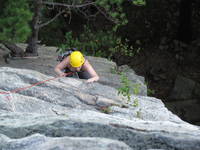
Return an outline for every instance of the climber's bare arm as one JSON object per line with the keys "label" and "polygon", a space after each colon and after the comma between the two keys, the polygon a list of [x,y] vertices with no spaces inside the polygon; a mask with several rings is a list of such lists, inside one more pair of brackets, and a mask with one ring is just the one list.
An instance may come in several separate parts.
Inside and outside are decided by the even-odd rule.
{"label": "climber's bare arm", "polygon": [[59,64],[56,65],[54,69],[56,73],[60,76],[66,76],[66,73],[62,72],[63,69],[67,67],[68,62],[69,64],[69,59],[67,56],[66,58],[62,60]]}
{"label": "climber's bare arm", "polygon": [[89,62],[90,61],[86,60],[83,66],[83,70],[84,70],[88,72],[90,74],[91,78],[88,79],[87,82],[91,82],[98,81],[99,80],[99,76],[98,75],[92,66]]}

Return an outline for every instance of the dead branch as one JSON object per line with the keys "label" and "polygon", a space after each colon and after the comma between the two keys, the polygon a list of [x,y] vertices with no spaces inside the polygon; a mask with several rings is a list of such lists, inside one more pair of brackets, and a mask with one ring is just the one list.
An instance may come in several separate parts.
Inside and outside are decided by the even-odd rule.
{"label": "dead branch", "polygon": [[119,22],[111,18],[112,17],[101,9],[101,8],[94,4],[93,7],[94,5],[97,9],[104,17],[113,22],[116,24]]}
{"label": "dead branch", "polygon": [[49,2],[43,1],[42,4],[49,5],[58,6],[62,6],[70,8],[79,8],[84,7],[95,4],[95,2],[90,2],[83,4],[75,4],[77,5],[73,4],[72,5],[60,3],[54,2]]}
{"label": "dead branch", "polygon": [[64,10],[62,11],[57,14],[50,20],[37,26],[39,28],[41,28],[47,25],[52,22],[58,17],[65,12]]}

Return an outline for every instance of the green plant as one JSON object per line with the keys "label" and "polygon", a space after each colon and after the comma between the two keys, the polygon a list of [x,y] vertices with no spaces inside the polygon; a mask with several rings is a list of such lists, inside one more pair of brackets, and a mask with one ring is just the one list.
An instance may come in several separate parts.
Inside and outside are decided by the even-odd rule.
{"label": "green plant", "polygon": [[60,45],[58,50],[59,52],[63,52],[67,49],[65,48],[77,48],[79,51],[81,49],[82,52],[82,49],[80,48],[81,46],[81,42],[77,39],[79,38],[74,38],[71,30],[69,33],[68,31],[65,35],[66,42],[65,43]]}
{"label": "green plant", "polygon": [[76,38],[73,37],[72,31],[68,32],[67,32],[65,36],[66,39],[66,43],[65,44],[70,48],[79,47],[81,45],[80,41]]}
{"label": "green plant", "polygon": [[2,11],[0,14],[0,40],[4,41],[17,42],[25,42],[30,34],[31,34],[31,30],[29,24],[29,22],[32,18],[32,14],[29,8],[28,4],[26,0],[20,0],[16,1],[10,0],[8,0],[4,2],[3,1],[0,3],[5,3],[5,7],[1,7],[4,8],[0,11]]}
{"label": "green plant", "polygon": [[[131,84],[131,82],[126,75],[122,72],[120,76],[121,83],[121,87],[119,88],[118,89],[118,95],[124,95],[122,96],[126,97],[127,101],[130,102],[131,94],[133,94],[138,95],[140,91],[140,89],[139,89],[141,85],[139,84]],[[138,99],[136,99],[138,98],[134,99],[134,101],[132,105],[136,107],[140,104],[138,104]]]}
{"label": "green plant", "polygon": [[137,83],[139,84],[133,84],[133,93],[136,95],[138,95],[140,91],[141,84]]}
{"label": "green plant", "polygon": [[146,0],[134,0],[132,1],[133,3],[134,4],[138,6],[145,6],[146,4]]}
{"label": "green plant", "polygon": [[92,55],[93,56],[104,57],[108,56],[109,52],[108,51],[109,47],[114,47],[115,43],[114,41],[117,41],[115,40],[116,36],[110,31],[103,31],[101,30],[97,32],[94,32],[86,26],[84,28],[84,32],[82,33],[77,37],[73,37],[72,33],[71,31],[67,33],[65,37],[66,41],[65,43],[60,45],[59,47],[61,50],[61,51],[65,49],[66,48],[76,48],[80,50],[86,54]]}
{"label": "green plant", "polygon": [[80,33],[79,39],[81,43],[81,48],[85,51],[87,51],[90,55],[100,57],[106,57],[106,51],[103,49],[107,49],[107,47],[112,46],[112,43],[113,39],[111,31],[102,31],[102,30],[95,32],[91,30],[88,26],[86,26],[84,27],[84,31],[81,35]]}
{"label": "green plant", "polygon": [[110,72],[113,74],[120,74],[120,70],[119,72],[118,67],[114,67],[110,69]]}
{"label": "green plant", "polygon": [[[134,54],[134,50],[132,46],[128,47],[130,46],[126,43],[123,43],[121,38],[119,36],[117,39],[116,37],[116,42],[114,46],[109,48],[110,53],[111,51],[111,55],[112,55],[117,52],[121,54],[122,55],[129,56],[133,56]],[[127,40],[126,41],[127,43]]]}
{"label": "green plant", "polygon": [[110,47],[108,51],[109,51],[111,56],[112,56],[116,53],[117,53],[123,56],[127,56],[132,57],[139,53],[141,50],[141,49],[142,48],[138,47],[129,46],[128,43],[129,42],[126,38],[123,42],[121,38],[122,37],[117,37],[115,43],[114,47]]}
{"label": "green plant", "polygon": [[147,95],[154,95],[155,94],[155,90],[154,90],[147,88]]}
{"label": "green plant", "polygon": [[105,57],[109,59],[115,54],[118,53],[120,53],[120,55],[128,56],[132,57],[133,56],[140,51],[140,48],[135,48],[134,50],[133,46],[129,46],[127,43],[129,42],[126,38],[123,42],[121,38],[121,37],[116,36],[116,34],[112,31],[106,31],[100,30],[96,32],[93,31],[87,26],[84,27],[84,32],[81,34],[80,35],[79,39],[81,43],[82,49],[85,49],[83,50],[87,51],[94,56],[98,56]]}
{"label": "green plant", "polygon": [[133,103],[132,106],[137,107],[139,106],[139,102],[137,98],[135,98]]}
{"label": "green plant", "polygon": [[65,39],[66,37],[66,41],[65,43],[60,45],[60,49],[64,50],[66,48],[76,48],[80,50],[86,54],[99,57],[104,57],[110,59],[116,54],[119,54],[123,56],[129,56],[131,57],[135,55],[140,52],[140,48],[133,48],[133,46],[130,46],[126,43],[128,43],[128,40],[122,41],[121,37],[116,36],[116,34],[112,31],[106,31],[100,30],[96,32],[91,30],[88,26],[85,26],[84,28],[84,32],[83,32],[77,37],[73,37],[72,33],[71,31],[67,33],[66,34]]}
{"label": "green plant", "polygon": [[118,95],[120,95],[120,94],[127,98],[128,102],[130,102],[130,95],[131,97],[130,88],[131,88],[130,85],[130,81],[126,75],[122,72],[120,77],[121,81],[121,86],[122,87],[118,88]]}
{"label": "green plant", "polygon": [[155,94],[155,90],[149,88],[149,84],[146,80],[145,84],[147,87],[147,95],[149,95],[150,96]]}
{"label": "green plant", "polygon": [[118,70],[117,72],[116,68],[111,68],[110,71],[112,74],[118,74]]}
{"label": "green plant", "polygon": [[104,9],[102,9],[104,13],[105,14],[106,14],[108,20],[112,21],[114,24],[113,28],[111,29],[115,32],[119,27],[128,23],[128,21],[125,14],[123,10],[123,0],[97,0],[96,3],[96,4],[102,8]]}

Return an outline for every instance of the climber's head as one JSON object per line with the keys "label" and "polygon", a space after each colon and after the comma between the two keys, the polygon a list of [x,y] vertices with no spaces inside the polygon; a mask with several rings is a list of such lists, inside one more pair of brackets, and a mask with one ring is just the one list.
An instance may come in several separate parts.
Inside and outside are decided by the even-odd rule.
{"label": "climber's head", "polygon": [[70,56],[70,62],[71,68],[72,66],[75,71],[80,71],[81,68],[84,62],[85,62],[85,58],[84,57],[80,51],[75,51],[71,53]]}

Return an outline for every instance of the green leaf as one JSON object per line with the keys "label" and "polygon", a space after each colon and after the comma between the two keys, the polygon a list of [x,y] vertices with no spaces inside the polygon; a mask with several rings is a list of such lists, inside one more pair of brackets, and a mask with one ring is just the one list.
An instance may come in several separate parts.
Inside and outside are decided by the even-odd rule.
{"label": "green leaf", "polygon": [[145,6],[146,4],[146,0],[133,0],[133,4],[139,6]]}

